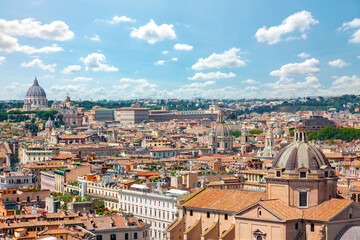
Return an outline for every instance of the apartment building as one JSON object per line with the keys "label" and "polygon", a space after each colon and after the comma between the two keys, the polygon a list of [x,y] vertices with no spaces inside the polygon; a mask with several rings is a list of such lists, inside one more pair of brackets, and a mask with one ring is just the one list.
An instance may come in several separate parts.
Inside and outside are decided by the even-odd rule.
{"label": "apartment building", "polygon": [[20,157],[19,156],[21,165],[22,164],[25,164],[33,162],[37,162],[48,161],[55,155],[59,153],[59,149],[57,148],[34,148],[20,147],[19,151]]}
{"label": "apartment building", "polygon": [[88,181],[78,178],[80,185],[80,193],[91,197],[103,199],[106,208],[132,213],[136,217],[142,219],[146,224],[151,224],[150,233],[150,239],[166,239],[166,228],[173,222],[176,217],[177,210],[176,205],[187,196],[190,192],[173,189],[164,193],[151,191],[150,188],[144,185],[135,184],[131,186],[129,190],[123,189],[117,186],[111,186],[101,183]]}
{"label": "apartment building", "polygon": [[33,184],[33,175],[31,174],[27,171],[18,171],[16,172],[3,172],[0,176],[0,189],[21,188],[19,187],[32,186]]}
{"label": "apartment building", "polygon": [[148,109],[146,108],[145,108],[125,107],[123,108],[119,108],[115,110],[115,121],[117,121],[123,124],[134,124],[141,123],[144,121],[149,119],[148,115],[149,113]]}

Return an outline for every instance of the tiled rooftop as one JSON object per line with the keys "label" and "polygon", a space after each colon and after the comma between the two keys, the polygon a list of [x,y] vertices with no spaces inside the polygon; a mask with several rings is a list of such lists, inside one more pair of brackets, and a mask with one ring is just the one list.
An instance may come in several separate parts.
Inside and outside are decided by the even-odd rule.
{"label": "tiled rooftop", "polygon": [[203,189],[196,192],[189,196],[181,205],[187,207],[200,208],[225,211],[236,212],[256,202],[261,198],[265,199],[265,193],[228,190],[207,189]]}
{"label": "tiled rooftop", "polygon": [[329,200],[324,202],[317,206],[304,210],[304,219],[318,220],[321,221],[328,221],[335,217],[337,214],[343,210],[352,203],[352,201],[343,199],[334,199],[336,198]]}

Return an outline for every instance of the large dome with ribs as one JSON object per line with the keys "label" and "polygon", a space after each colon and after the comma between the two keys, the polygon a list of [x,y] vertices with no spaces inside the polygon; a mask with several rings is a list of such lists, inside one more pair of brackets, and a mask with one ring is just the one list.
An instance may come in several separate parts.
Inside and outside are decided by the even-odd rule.
{"label": "large dome with ribs", "polygon": [[226,137],[231,136],[231,132],[229,127],[226,125],[224,121],[222,112],[220,111],[218,115],[218,118],[216,123],[214,129],[215,132],[217,137]]}
{"label": "large dome with ribs", "polygon": [[39,86],[37,79],[35,78],[33,85],[29,88],[26,94],[26,97],[46,97],[46,94],[43,88]]}
{"label": "large dome with ribs", "polygon": [[323,166],[331,167],[330,163],[324,154],[317,148],[311,144],[307,142],[306,134],[306,130],[302,124],[298,124],[300,125],[295,129],[295,133],[297,131],[300,133],[305,134],[300,138],[295,138],[294,142],[282,149],[277,155],[273,161],[272,168],[278,167],[285,168],[285,171],[290,172],[302,167],[308,168],[311,172],[315,172]]}

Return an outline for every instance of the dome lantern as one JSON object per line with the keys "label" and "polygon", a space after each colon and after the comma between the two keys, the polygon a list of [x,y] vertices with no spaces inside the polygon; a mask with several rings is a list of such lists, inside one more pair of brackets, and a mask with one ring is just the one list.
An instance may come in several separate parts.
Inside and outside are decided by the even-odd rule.
{"label": "dome lantern", "polygon": [[300,122],[296,127],[294,131],[294,137],[295,135],[294,141],[299,142],[307,142],[307,134],[306,127]]}

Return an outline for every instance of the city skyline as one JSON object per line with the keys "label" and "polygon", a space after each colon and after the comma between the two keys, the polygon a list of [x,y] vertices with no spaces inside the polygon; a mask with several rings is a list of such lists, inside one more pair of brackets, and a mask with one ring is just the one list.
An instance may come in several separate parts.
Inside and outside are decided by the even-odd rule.
{"label": "city skyline", "polygon": [[327,96],[347,94],[358,94],[360,89],[360,75],[358,71],[360,60],[360,3],[356,1],[334,1],[330,7],[326,1],[304,1],[293,3],[282,1],[228,1],[216,2],[194,1],[171,2],[165,1],[108,1],[100,3],[93,1],[76,1],[48,2],[39,0],[26,2],[14,1],[6,3],[0,11],[0,44],[1,100],[23,99],[35,76],[47,93],[49,99],[62,99],[68,94],[74,99],[113,100],[151,98],[171,99],[176,98],[192,99],[198,97],[211,99],[274,98],[302,97],[318,95]]}

